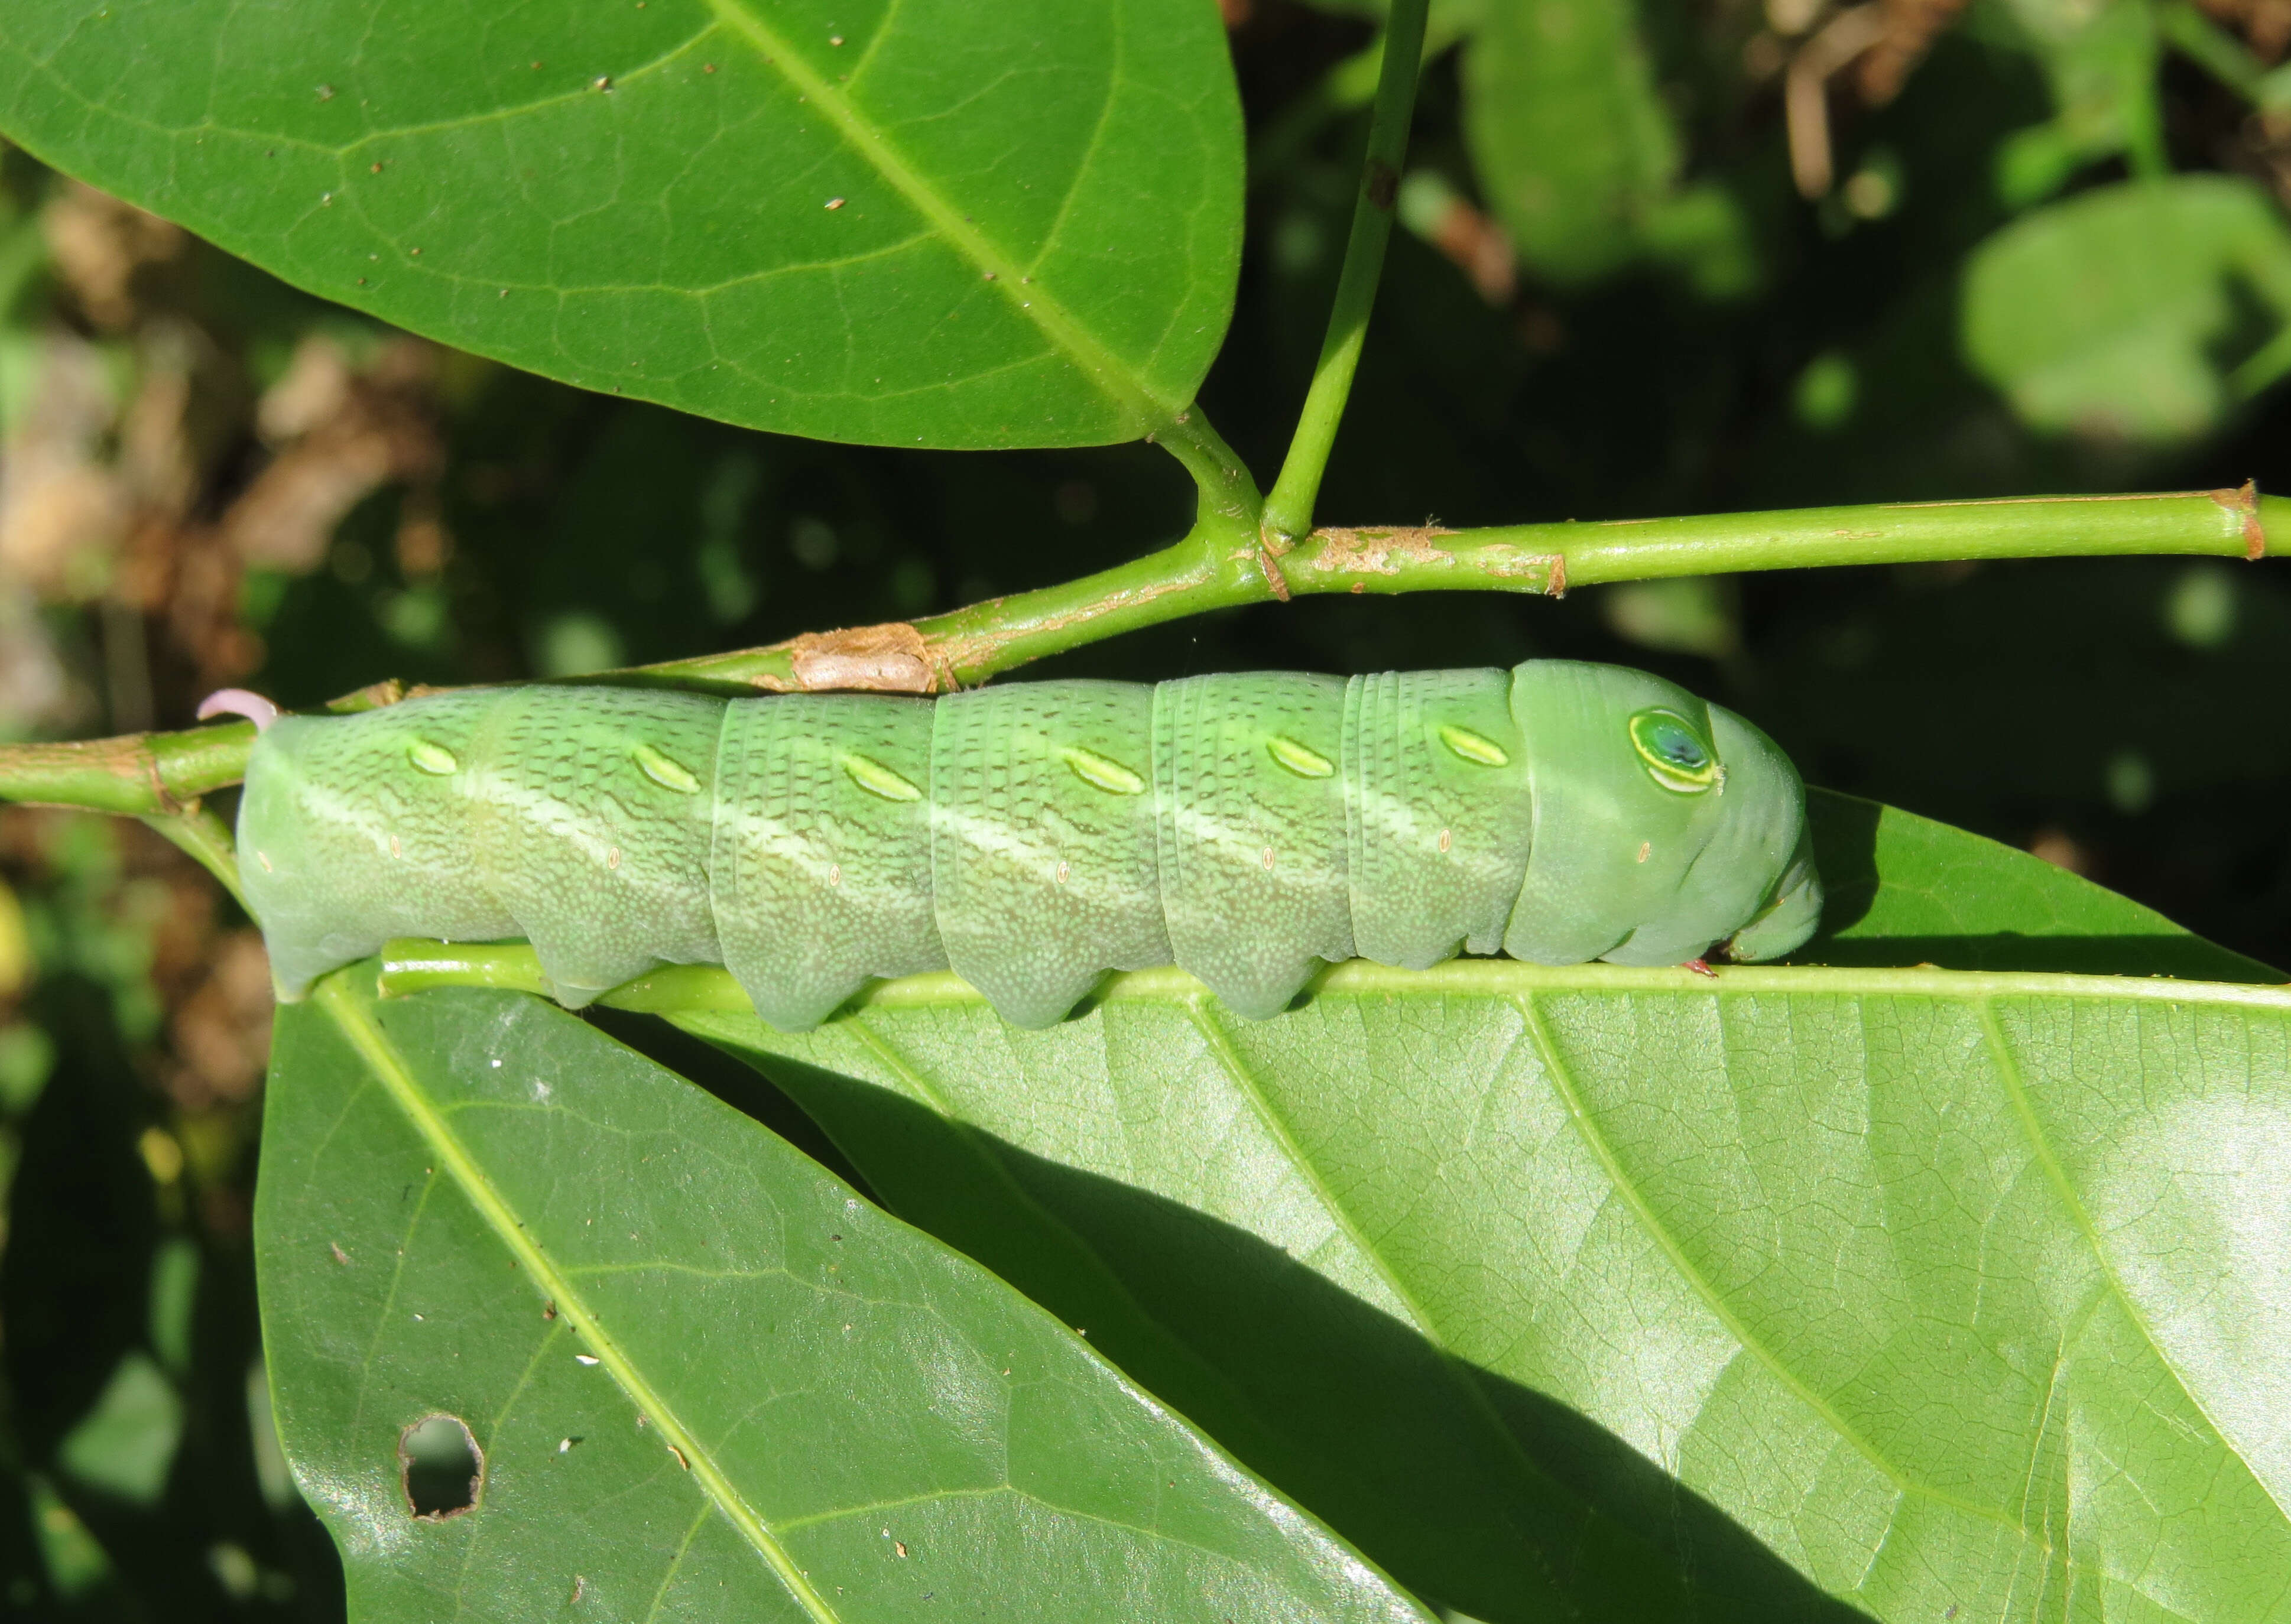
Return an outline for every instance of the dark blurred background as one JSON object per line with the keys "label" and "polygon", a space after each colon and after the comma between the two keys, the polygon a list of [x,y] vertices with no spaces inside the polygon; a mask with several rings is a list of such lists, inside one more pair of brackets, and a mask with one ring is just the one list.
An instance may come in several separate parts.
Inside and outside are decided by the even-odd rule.
{"label": "dark blurred background", "polygon": [[[2291,33],[2291,0],[1437,0],[1432,61],[1379,314],[1322,502],[1323,522],[1478,524],[2002,494],[2291,484],[2291,85],[2272,76]],[[1105,567],[1172,538],[1188,520],[1188,482],[1155,450],[942,455],[780,440],[541,382],[312,300],[0,146],[0,739],[73,736],[187,724],[200,695],[232,682],[308,705],[387,676],[438,683],[565,674],[927,613]],[[0,824],[0,1173],[9,1177],[0,1293],[0,1611],[86,1619],[338,1616],[341,1581],[268,1432],[247,1237],[269,998],[259,941],[200,872],[140,825],[14,808]],[[1204,618],[1094,647],[1040,669],[1147,679],[1249,666],[1360,671],[1575,655],[1647,665],[1748,713],[1821,782],[1965,825],[2090,875],[2247,954],[2291,964],[2290,601],[2280,566],[2160,560],[1877,568],[1594,588],[1556,602],[1482,595],[1311,599]],[[1317,346],[1347,223],[1378,6],[1227,0],[1253,145],[1248,248],[1232,339],[1202,397],[1211,418],[1269,481]]]}

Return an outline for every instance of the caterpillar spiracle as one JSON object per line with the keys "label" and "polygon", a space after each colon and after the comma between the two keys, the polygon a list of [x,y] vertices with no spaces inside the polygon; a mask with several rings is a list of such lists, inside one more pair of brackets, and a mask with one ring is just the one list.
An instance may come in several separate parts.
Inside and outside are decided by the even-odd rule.
{"label": "caterpillar spiracle", "polygon": [[1333,677],[1296,673],[1211,675],[1146,685],[1094,680],[1020,682],[930,699],[846,693],[724,697],[587,685],[444,692],[350,717],[278,717],[253,749],[237,825],[243,878],[284,998],[400,936],[531,942],[554,996],[574,1008],[661,964],[722,963],[773,1025],[800,1032],[824,1019],[870,979],[952,968],[1016,1025],[1038,1028],[1065,1018],[1109,970],[1179,965],[1242,1016],[1264,1019],[1287,1008],[1321,962],[1364,958],[1419,969],[1468,951],[1546,963],[1678,964],[1723,944],[1739,960],[1777,957],[1811,935],[1821,907],[1798,775],[1781,751],[1744,720],[1649,674],[1610,665],[1537,660],[1515,667]]}

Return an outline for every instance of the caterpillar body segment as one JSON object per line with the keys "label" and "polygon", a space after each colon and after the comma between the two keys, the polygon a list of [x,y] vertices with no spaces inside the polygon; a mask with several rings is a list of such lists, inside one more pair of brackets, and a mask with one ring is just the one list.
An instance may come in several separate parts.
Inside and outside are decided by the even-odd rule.
{"label": "caterpillar body segment", "polygon": [[1561,661],[1515,667],[1335,678],[1287,672],[1209,676],[1152,685],[1079,680],[1004,685],[935,700],[854,694],[719,698],[588,686],[460,690],[343,718],[281,717],[255,744],[240,812],[241,873],[285,998],[398,936],[530,940],[555,995],[574,1007],[662,963],[724,963],[775,1026],[808,1030],[872,978],[953,968],[1015,1025],[1041,1027],[1065,1017],[1107,971],[1177,963],[1252,1019],[1285,1009],[1320,963],[1357,956],[1411,968],[1497,950],[1538,962],[1680,963],[1731,937],[1736,957],[1775,957],[1810,936],[1821,909],[1797,773],[1749,724],[1644,672]]}

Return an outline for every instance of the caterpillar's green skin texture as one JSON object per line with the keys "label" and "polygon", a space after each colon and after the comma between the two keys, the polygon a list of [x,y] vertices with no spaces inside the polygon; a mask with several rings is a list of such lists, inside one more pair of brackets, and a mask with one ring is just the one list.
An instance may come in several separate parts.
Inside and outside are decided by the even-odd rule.
{"label": "caterpillar's green skin texture", "polygon": [[[1110,970],[1179,964],[1246,1017],[1268,1017],[1290,1003],[1320,961],[1358,957],[1419,969],[1467,951],[1550,962],[1680,963],[1728,937],[1737,958],[1775,957],[1807,937],[1821,911],[1797,772],[1755,728],[1657,678],[1620,668],[1549,660],[1516,667],[1337,678],[1287,673],[1209,676],[1149,686],[1081,680],[1004,685],[935,701],[843,694],[724,699],[652,690],[543,687],[446,693],[348,718],[282,718],[254,746],[239,819],[243,878],[284,997],[398,936],[530,940],[559,999],[575,1007],[661,963],[724,962],[774,1025],[808,1029],[872,978],[952,967],[1019,1026],[1057,1022]],[[1707,784],[1666,783],[1634,739],[1632,719],[1652,711],[1697,732]]]}

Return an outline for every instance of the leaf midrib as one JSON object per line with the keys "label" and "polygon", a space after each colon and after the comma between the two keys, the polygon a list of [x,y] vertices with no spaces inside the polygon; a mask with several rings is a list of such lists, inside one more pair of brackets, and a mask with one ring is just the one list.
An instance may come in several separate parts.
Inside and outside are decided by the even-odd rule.
{"label": "leaf midrib", "polygon": [[707,1497],[765,1560],[793,1599],[816,1624],[840,1624],[840,1616],[815,1588],[757,1510],[751,1506],[587,1305],[570,1277],[528,1236],[504,1198],[422,1089],[396,1049],[351,990],[347,971],[334,973],[321,983],[314,995],[353,1049],[379,1080],[486,1224],[554,1304],[567,1324],[582,1337],[618,1386],[682,1459]]}
{"label": "leaf midrib", "polygon": [[1003,253],[922,175],[881,130],[851,107],[842,87],[821,76],[773,28],[737,0],[708,0],[709,6],[727,31],[743,39],[768,68],[783,76],[954,251],[991,283],[1020,319],[1036,329],[1051,347],[1142,429],[1176,417],[1187,402],[1164,400],[1058,300],[1027,279],[1028,269]]}

